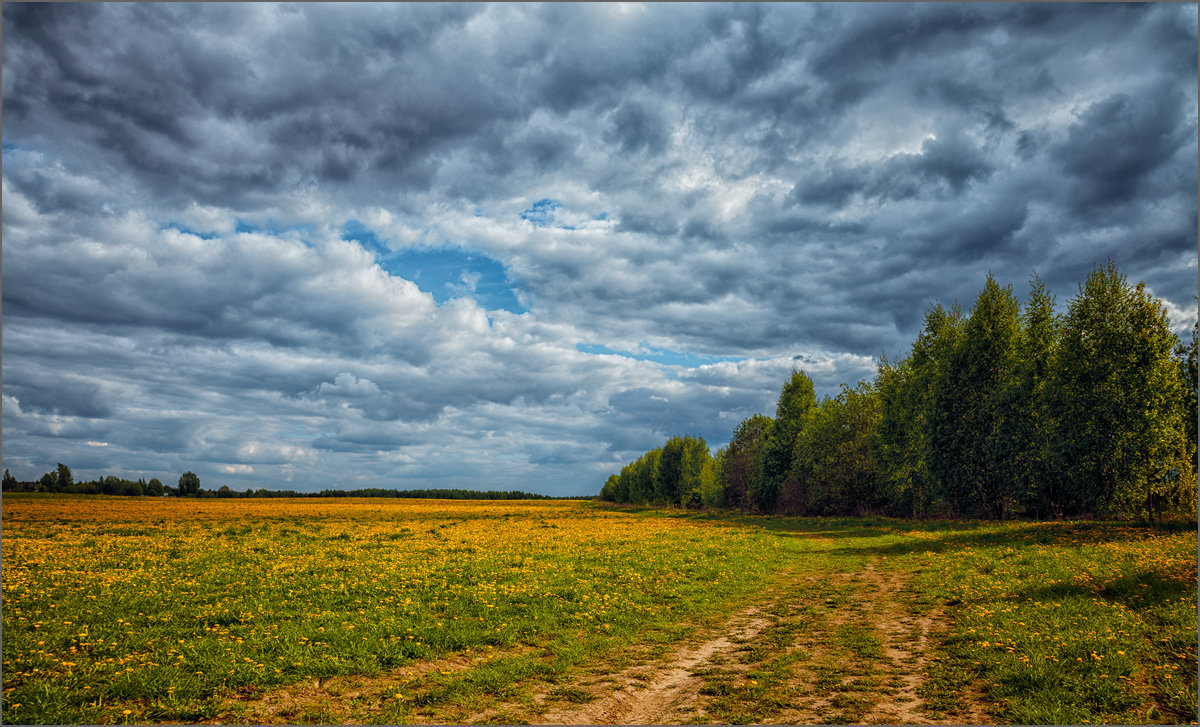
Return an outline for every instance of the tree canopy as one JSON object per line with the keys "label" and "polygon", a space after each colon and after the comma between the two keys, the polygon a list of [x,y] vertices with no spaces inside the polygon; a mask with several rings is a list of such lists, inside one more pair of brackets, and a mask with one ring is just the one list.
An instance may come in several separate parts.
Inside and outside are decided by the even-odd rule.
{"label": "tree canopy", "polygon": [[1196,514],[1197,327],[1185,345],[1171,330],[1164,305],[1139,284],[1131,285],[1112,262],[1093,268],[1062,316],[1044,283],[1034,274],[1024,304],[990,274],[967,315],[957,307],[934,303],[925,314],[923,327],[906,356],[880,359],[874,379],[818,399],[808,374],[795,369],[782,387],[773,419],[758,413],[737,425],[728,444],[709,462],[694,454],[697,475],[684,475],[685,438],[674,437],[610,477],[600,495],[605,500],[691,506],[718,505],[765,513],[836,515],[876,513],[922,517],[938,514],[1003,519],[1019,514],[1040,517],[1084,514],[1153,519],[1164,513]]}

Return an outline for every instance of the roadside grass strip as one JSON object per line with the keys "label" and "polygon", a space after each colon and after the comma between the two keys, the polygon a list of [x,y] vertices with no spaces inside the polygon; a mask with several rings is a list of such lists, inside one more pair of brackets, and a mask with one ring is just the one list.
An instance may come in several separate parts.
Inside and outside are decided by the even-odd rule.
{"label": "roadside grass strip", "polygon": [[1193,723],[1197,715],[1197,541],[1193,523],[1173,528],[1090,523],[981,525],[972,531],[947,534],[935,548],[918,559],[920,590],[954,604],[954,627],[941,644],[944,655],[931,671],[930,697],[937,701],[974,683],[1005,721],[1020,724]]}

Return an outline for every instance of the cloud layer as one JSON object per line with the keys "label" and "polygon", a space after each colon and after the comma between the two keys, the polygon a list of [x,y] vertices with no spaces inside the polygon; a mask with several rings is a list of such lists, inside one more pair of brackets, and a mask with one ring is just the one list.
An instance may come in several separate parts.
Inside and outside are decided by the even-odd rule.
{"label": "cloud layer", "polygon": [[517,488],[557,494],[595,493],[607,472],[673,433],[699,433],[718,446],[742,417],[768,412],[791,365],[808,369],[824,393],[872,374],[874,357],[908,347],[931,300],[970,304],[989,270],[1021,293],[1035,269],[1066,303],[1093,264],[1112,258],[1166,301],[1180,329],[1196,316],[1197,8],[1193,5],[636,5],[277,5],[257,4],[6,4],[3,9],[3,384],[4,466],[26,479],[67,461],[80,476],[199,473],[205,486]]}

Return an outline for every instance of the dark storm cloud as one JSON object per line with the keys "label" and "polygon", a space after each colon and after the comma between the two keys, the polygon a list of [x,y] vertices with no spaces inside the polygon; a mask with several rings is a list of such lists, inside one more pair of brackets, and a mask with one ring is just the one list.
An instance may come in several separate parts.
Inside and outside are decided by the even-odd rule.
{"label": "dark storm cloud", "polygon": [[[440,143],[467,134],[516,111],[475,69],[437,67],[426,54],[431,40],[441,31],[461,25],[471,9],[400,6],[359,9],[372,17],[367,22],[327,8],[194,6],[158,10],[145,6],[111,6],[86,18],[63,7],[29,5],[5,10],[5,20],[26,43],[4,54],[7,73],[15,77],[5,97],[18,99],[9,121],[17,129],[34,128],[52,116],[57,123],[48,132],[71,128],[126,166],[172,192],[206,201],[230,201],[252,188],[255,194],[279,191],[312,178],[339,184],[370,170],[396,180],[424,181],[430,175],[428,152]],[[261,43],[245,47],[220,36],[222,29],[243,35],[260,25],[278,28]],[[108,40],[141,27],[136,40],[113,47]],[[363,114],[362,100],[369,88],[372,94],[370,114]],[[375,59],[386,59],[374,73],[369,67]]]}
{"label": "dark storm cloud", "polygon": [[903,153],[893,155],[880,163],[859,165],[854,168],[839,166],[829,171],[826,176],[807,180],[797,185],[793,193],[799,201],[824,205],[835,208],[844,207],[856,194],[869,201],[900,201],[924,195],[940,197],[960,196],[969,182],[986,179],[993,171],[993,165],[976,146],[960,137],[946,140],[926,139],[922,144],[921,151],[915,154]]}
{"label": "dark storm cloud", "polygon": [[1186,141],[1195,135],[1195,126],[1185,118],[1184,96],[1173,88],[1150,87],[1133,96],[1121,92],[1089,105],[1079,116],[1079,121],[1068,129],[1066,139],[1051,151],[1051,157],[1060,162],[1076,184],[1073,190],[1074,211],[1081,216],[1138,202],[1140,188],[1146,179],[1184,149]]}
{"label": "dark storm cloud", "polygon": [[669,127],[656,111],[637,101],[626,101],[612,111],[610,118],[612,126],[606,133],[606,141],[617,144],[621,150],[626,153],[645,151],[653,155],[662,153],[668,140]]}
{"label": "dark storm cloud", "polygon": [[86,418],[107,418],[115,412],[114,401],[94,382],[61,376],[48,376],[21,372],[14,376],[7,376],[5,382],[6,391],[20,400],[27,409],[36,412]]}
{"label": "dark storm cloud", "polygon": [[[1022,295],[1036,270],[1065,304],[1092,266],[1110,257],[1168,302],[1180,328],[1193,317],[1196,286],[1196,6],[1116,4],[11,4],[3,6],[4,200],[4,453],[30,477],[67,457],[172,479],[191,466],[235,484],[300,487],[470,482],[485,470],[500,488],[594,491],[605,474],[673,432],[701,433],[715,447],[743,416],[772,408],[789,368],[802,364],[824,394],[871,374],[870,357],[904,350],[933,300],[969,306],[989,270]],[[446,249],[487,260],[517,300],[495,311],[475,267],[434,290],[432,263]],[[707,364],[671,365],[582,351],[666,350]]]}

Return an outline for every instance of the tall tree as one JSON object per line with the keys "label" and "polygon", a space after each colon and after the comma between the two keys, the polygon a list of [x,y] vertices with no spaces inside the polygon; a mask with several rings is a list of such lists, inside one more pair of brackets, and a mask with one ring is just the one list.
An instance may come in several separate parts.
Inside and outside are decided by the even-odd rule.
{"label": "tall tree", "polygon": [[918,517],[926,517],[941,491],[932,467],[931,423],[935,395],[963,335],[964,319],[958,306],[945,307],[936,302],[926,313],[922,330],[913,345],[909,356],[894,363],[882,357],[876,380],[880,407],[880,425],[879,456],[886,473],[884,483],[902,512]]}
{"label": "tall tree", "polygon": [[894,363],[885,356],[881,356],[875,380],[875,386],[878,393],[880,417],[878,428],[879,442],[878,454],[882,471],[880,483],[897,513],[917,517],[924,517],[930,489],[931,476],[928,472],[924,454],[926,442],[924,427],[923,400],[919,398],[914,380],[912,363],[908,356]]}
{"label": "tall tree", "polygon": [[703,504],[703,496],[702,492],[704,473],[711,457],[707,444],[702,437],[684,436],[682,444],[682,455],[681,459],[678,503],[688,507],[698,507]]}
{"label": "tall tree", "polygon": [[719,456],[720,462],[719,473],[722,481],[723,499],[728,506],[746,509],[750,509],[752,504],[749,498],[751,483],[761,481],[761,451],[772,422],[771,418],[761,414],[755,414],[740,423],[734,431],[729,443]]}
{"label": "tall tree", "polygon": [[1050,415],[1047,398],[1050,369],[1060,333],[1061,319],[1055,311],[1056,301],[1041,279],[1035,273],[1030,282],[1030,291],[1022,313],[1020,334],[1018,340],[1015,371],[1001,397],[1001,404],[1008,422],[1007,441],[1001,442],[998,453],[1001,457],[1000,475],[1009,480],[1008,488],[1023,505],[1025,510],[1040,515],[1060,515],[1064,508],[1062,478],[1052,465],[1049,448],[1050,432]]}
{"label": "tall tree", "polygon": [[1003,405],[1002,398],[1010,386],[1014,372],[1019,331],[1019,304],[1009,286],[1001,287],[990,272],[964,326],[962,338],[949,357],[949,365],[943,369],[935,389],[931,419],[931,466],[947,497],[959,512],[1006,518],[1016,499],[1011,479],[1002,475],[1002,470],[1011,453],[1013,413]]}
{"label": "tall tree", "polygon": [[633,462],[629,468],[629,474],[628,487],[629,497],[628,501],[637,504],[645,504],[651,502],[654,497],[654,477],[658,467],[658,463],[662,452],[661,448],[656,448],[649,451]]}
{"label": "tall tree", "polygon": [[57,473],[52,471],[44,473],[38,482],[37,491],[44,492],[59,492],[58,486]]}
{"label": "tall tree", "polygon": [[200,480],[198,476],[189,470],[180,476],[178,483],[178,492],[179,496],[196,496],[200,489]]}
{"label": "tall tree", "polygon": [[1194,468],[1189,456],[1180,371],[1171,354],[1179,339],[1170,330],[1164,306],[1145,291],[1144,282],[1131,287],[1114,262],[1094,268],[1069,306],[1059,348],[1054,360],[1051,406],[1055,421],[1054,454],[1071,490],[1086,508],[1109,514],[1140,515],[1152,520],[1163,506],[1195,506]]}
{"label": "tall tree", "polygon": [[762,475],[758,483],[751,483],[750,499],[759,512],[770,512],[774,510],[783,484],[791,472],[795,443],[816,403],[813,381],[802,371],[793,369],[791,376],[782,388],[777,407],[776,416],[768,432],[761,453]]}
{"label": "tall tree", "polygon": [[68,491],[74,485],[72,472],[69,467],[62,463],[57,463],[56,475],[57,491],[62,492]]}
{"label": "tall tree", "polygon": [[679,504],[684,450],[684,439],[677,436],[671,438],[663,445],[653,479],[653,502],[660,505]]}
{"label": "tall tree", "polygon": [[633,463],[631,462],[623,467],[618,476],[617,486],[615,492],[616,501],[621,502],[635,502],[634,495],[632,488],[633,472]]}

